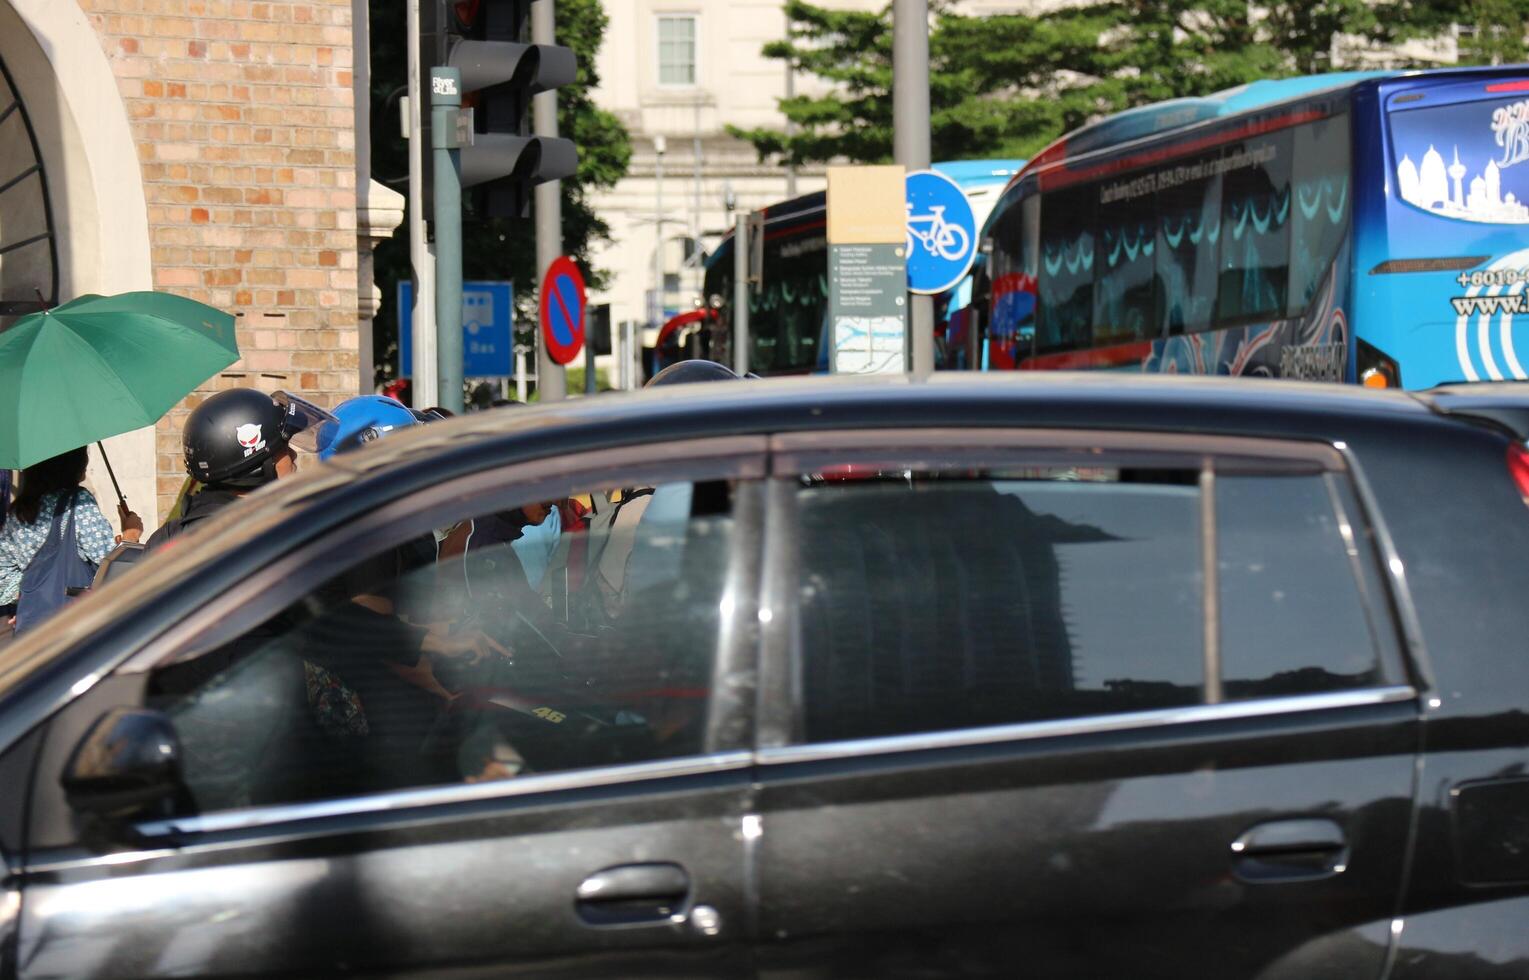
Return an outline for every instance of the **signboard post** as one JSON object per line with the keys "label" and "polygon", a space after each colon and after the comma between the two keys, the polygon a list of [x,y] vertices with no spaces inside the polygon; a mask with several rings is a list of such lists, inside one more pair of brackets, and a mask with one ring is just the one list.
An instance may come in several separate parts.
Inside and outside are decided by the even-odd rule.
{"label": "signboard post", "polygon": [[[513,307],[513,288],[510,282],[468,281],[462,287],[462,378],[507,378],[513,375],[512,327]],[[413,366],[414,332],[408,318],[413,307],[413,282],[401,279],[398,286],[400,377],[415,377]]]}
{"label": "signboard post", "polygon": [[906,349],[907,276],[904,171],[901,166],[828,167],[827,212],[827,240],[829,245],[830,371],[837,373],[900,373],[905,369]]}
{"label": "signboard post", "polygon": [[566,365],[575,359],[584,341],[586,300],[584,279],[576,264],[566,256],[559,256],[550,263],[544,275],[539,306],[539,318],[546,354],[558,365]]}

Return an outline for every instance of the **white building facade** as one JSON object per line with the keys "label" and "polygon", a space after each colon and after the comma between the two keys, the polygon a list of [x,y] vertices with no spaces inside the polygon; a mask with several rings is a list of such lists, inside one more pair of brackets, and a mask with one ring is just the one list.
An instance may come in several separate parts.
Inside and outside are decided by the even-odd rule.
{"label": "white building facade", "polygon": [[[620,118],[632,135],[633,159],[627,178],[592,201],[611,227],[612,241],[592,255],[594,264],[613,273],[607,290],[591,297],[591,303],[610,303],[613,327],[629,320],[648,326],[653,320],[653,295],[657,287],[668,315],[691,308],[701,299],[701,275],[693,241],[712,249],[732,223],[733,216],[824,187],[823,168],[807,168],[793,174],[778,165],[760,162],[752,145],[728,135],[726,127],[783,127],[786,123],[776,104],[792,86],[785,63],[762,56],[763,45],[784,38],[787,26],[781,0],[614,0],[606,6],[610,26],[597,65],[601,83],[594,100]],[[852,0],[842,6],[873,10],[880,0]],[[658,250],[660,214],[664,247]]]}

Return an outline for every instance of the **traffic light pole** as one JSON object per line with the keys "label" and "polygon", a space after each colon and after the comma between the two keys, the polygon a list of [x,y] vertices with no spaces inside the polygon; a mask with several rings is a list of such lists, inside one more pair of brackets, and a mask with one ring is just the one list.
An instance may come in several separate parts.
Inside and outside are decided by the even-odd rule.
{"label": "traffic light pole", "polygon": [[[410,396],[413,404],[422,408],[436,404],[434,296],[434,258],[429,248],[424,213],[423,156],[431,150],[423,145],[423,128],[420,117],[424,114],[423,80],[427,81],[429,65],[421,63],[420,46],[411,42],[408,46],[409,153],[408,216],[410,257],[417,289],[412,314],[414,347]],[[420,34],[420,0],[406,0],[406,32],[411,40]],[[407,328],[409,311],[398,311],[401,328]]]}
{"label": "traffic light pole", "polygon": [[[931,163],[928,47],[928,0],[893,0],[893,67],[894,160],[909,172],[928,169]],[[911,374],[916,378],[928,378],[934,363],[933,296],[915,294],[910,296],[908,324]]]}
{"label": "traffic light pole", "polygon": [[[547,288],[546,282],[541,280],[552,261],[562,254],[560,181],[554,180],[536,185],[534,193],[537,269],[538,282],[541,289]],[[540,400],[544,402],[563,400],[566,396],[566,378],[563,366],[554,361],[548,353],[545,339],[537,330],[537,384]],[[533,95],[533,132],[538,138],[554,139],[558,137],[557,96],[554,90]],[[531,22],[532,44],[555,45],[555,15],[554,0],[536,0],[531,5]],[[585,343],[590,344],[590,339],[586,334]]]}
{"label": "traffic light pole", "polygon": [[436,301],[438,404],[456,414],[463,412],[462,231],[460,156],[458,129],[461,100],[461,74],[456,68],[433,67],[430,72],[431,92],[431,130],[436,246]]}

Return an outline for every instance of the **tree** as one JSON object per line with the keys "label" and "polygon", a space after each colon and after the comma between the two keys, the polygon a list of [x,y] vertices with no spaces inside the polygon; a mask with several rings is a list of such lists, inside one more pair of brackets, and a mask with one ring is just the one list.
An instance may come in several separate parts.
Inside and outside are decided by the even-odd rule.
{"label": "tree", "polygon": [[1529,0],[1394,0],[1395,21],[1406,25],[1406,35],[1416,37],[1440,36],[1455,31],[1458,35],[1458,56],[1460,64],[1504,64],[1524,61],[1529,54],[1525,41],[1529,28]]}
{"label": "tree", "polygon": [[[631,156],[630,136],[617,117],[593,104],[588,91],[600,83],[593,64],[608,23],[599,0],[558,0],[556,40],[574,51],[579,67],[575,84],[558,89],[559,133],[577,144],[580,160],[576,177],[562,182],[563,251],[580,262],[592,289],[604,282],[606,273],[589,265],[590,247],[609,238],[609,226],[595,211],[589,199],[592,192],[613,186],[626,174]],[[408,146],[399,134],[397,100],[408,75],[404,0],[372,0],[370,7],[372,47],[372,145],[374,176],[402,191],[407,187]],[[526,336],[535,320],[533,297],[540,271],[536,267],[533,221],[469,219],[463,223],[464,279],[512,280],[516,284],[517,320]],[[380,244],[376,251],[376,279],[385,301],[374,322],[378,380],[392,376],[397,364],[398,313],[394,299],[398,282],[412,277],[407,237],[402,226],[394,238]]]}
{"label": "tree", "polygon": [[[1088,91],[1088,74],[1102,64],[1098,36],[1112,22],[1094,6],[1060,10],[1043,17],[1004,15],[976,18],[963,16],[937,4],[930,34],[931,148],[936,159],[1030,155],[1055,134],[1078,124],[1100,109]],[[827,91],[780,100],[781,111],[796,126],[792,135],[777,129],[729,129],[732,134],[753,143],[760,154],[798,164],[843,158],[868,163],[889,161],[892,154],[892,35],[890,7],[879,12],[829,10],[801,0],[788,0],[785,10],[788,21],[787,39],[765,45],[765,56],[789,62],[795,72],[827,81]]]}
{"label": "tree", "polygon": [[[1522,39],[1527,0],[1090,0],[1041,15],[968,16],[937,0],[930,31],[931,143],[935,159],[1028,156],[1066,132],[1107,113],[1172,98],[1204,95],[1256,80],[1330,71],[1335,41],[1351,39],[1378,45],[1445,30],[1461,16],[1512,21],[1506,29],[1476,35]],[[875,13],[830,10],[802,0],[788,0],[788,38],[765,46],[764,55],[789,62],[796,71],[828,83],[819,93],[781,100],[780,110],[795,125],[791,135],[780,129],[730,130],[752,143],[761,155],[799,164],[840,159],[871,164],[891,159],[891,8]],[[1498,7],[1512,8],[1511,14],[1489,14]]]}

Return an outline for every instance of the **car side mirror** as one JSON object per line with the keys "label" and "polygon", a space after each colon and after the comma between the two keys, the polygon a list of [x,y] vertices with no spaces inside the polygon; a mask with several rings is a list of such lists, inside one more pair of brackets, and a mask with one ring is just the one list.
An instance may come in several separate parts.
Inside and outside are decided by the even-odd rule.
{"label": "car side mirror", "polygon": [[181,745],[170,718],[161,712],[134,708],[115,708],[105,713],[79,742],[70,758],[61,781],[69,805],[78,813],[116,820],[138,817],[177,797],[183,790]]}

